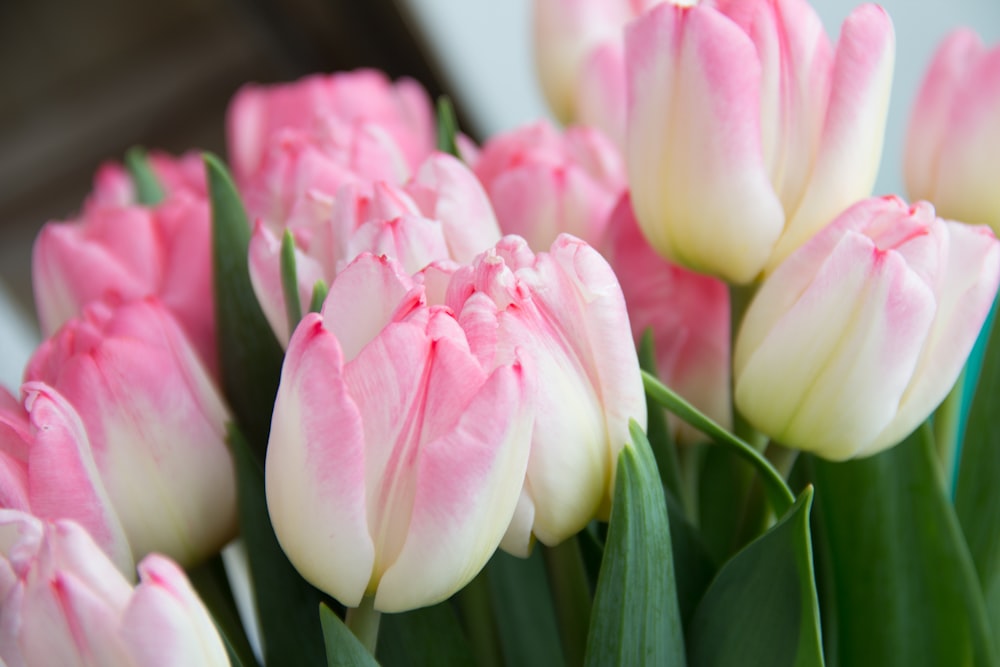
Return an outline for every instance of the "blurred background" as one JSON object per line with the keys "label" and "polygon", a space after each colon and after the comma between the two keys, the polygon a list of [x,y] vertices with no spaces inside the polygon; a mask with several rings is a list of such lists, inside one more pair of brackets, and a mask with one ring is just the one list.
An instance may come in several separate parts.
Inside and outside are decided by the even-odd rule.
{"label": "blurred background", "polygon": [[[456,101],[463,130],[478,139],[547,114],[535,81],[531,50],[530,0],[109,0],[0,0],[0,383],[14,388],[35,339],[30,288],[30,247],[43,222],[72,216],[89,190],[94,171],[103,160],[120,158],[128,147],[136,144],[178,153],[194,147],[224,154],[224,112],[229,98],[242,83],[290,80],[311,72],[376,67],[395,77],[406,75],[421,81],[433,97],[445,91]],[[958,25],[972,25],[988,43],[1000,42],[1000,0],[887,0],[882,3],[893,18],[898,38],[896,77],[878,193],[902,192],[899,164],[906,121],[919,80],[936,45],[947,32]],[[856,0],[813,0],[832,37]]]}

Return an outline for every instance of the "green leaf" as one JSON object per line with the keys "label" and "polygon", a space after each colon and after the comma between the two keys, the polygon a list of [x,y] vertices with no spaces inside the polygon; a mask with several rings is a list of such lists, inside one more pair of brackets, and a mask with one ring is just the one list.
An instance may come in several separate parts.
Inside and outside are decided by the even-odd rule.
{"label": "green leaf", "polygon": [[[331,667],[377,667],[378,663],[365,647],[346,626],[340,618],[325,604],[320,604],[318,620],[321,625],[325,650],[326,666]],[[279,665],[320,665],[322,662],[299,662],[287,655],[285,658],[272,664]]]}
{"label": "green leaf", "polygon": [[1000,430],[997,423],[997,407],[1000,403],[1000,326],[994,325],[990,334],[975,393],[971,404],[959,466],[955,498],[955,510],[969,548],[986,604],[993,637],[1000,638],[1000,484],[997,479],[1000,472]]}
{"label": "green leaf", "polygon": [[454,108],[449,96],[443,95],[437,98],[437,150],[460,158],[456,137],[458,133],[458,124]]}
{"label": "green leaf", "polygon": [[237,472],[239,515],[242,534],[246,543],[249,565],[260,623],[266,665],[321,665],[324,657],[323,635],[319,617],[315,612],[323,596],[302,578],[288,560],[275,537],[266,507],[263,471],[239,431],[230,427],[229,440]]}
{"label": "green leaf", "polygon": [[823,665],[822,643],[810,540],[809,511],[813,494],[811,487],[807,487],[787,514],[767,532],[752,542],[723,565],[706,592],[693,617],[687,634],[689,663],[694,667],[706,665],[755,665],[808,667]]}
{"label": "green leaf", "polygon": [[513,667],[556,667],[565,664],[559,640],[558,628],[550,590],[541,553],[537,548],[528,559],[520,559],[500,551],[493,556],[486,569],[498,631],[506,665]]}
{"label": "green leaf", "polygon": [[295,242],[290,230],[286,229],[282,238],[280,257],[280,271],[282,288],[286,309],[286,315],[289,327],[289,334],[293,333],[302,317],[302,307],[299,296],[297,270],[295,252]]}
{"label": "green leaf", "polygon": [[385,667],[459,667],[476,663],[450,602],[446,601],[437,605],[399,614],[382,614],[381,625],[377,653],[378,660]]}
{"label": "green leaf", "polygon": [[634,421],[629,424],[632,440],[619,454],[607,541],[592,612],[585,664],[594,666],[631,665],[685,666],[683,632],[677,598],[668,515],[664,492],[653,455],[645,435]]}
{"label": "green leaf", "polygon": [[221,555],[217,555],[187,571],[189,580],[206,607],[210,612],[229,653],[234,667],[241,665],[248,667],[257,663],[244,628],[230,587],[228,578]]}
{"label": "green leaf", "polygon": [[131,148],[126,152],[124,160],[125,166],[133,182],[138,203],[144,206],[155,206],[163,201],[165,193],[147,158],[146,152],[143,148],[136,146]]}
{"label": "green leaf", "polygon": [[667,495],[666,498],[668,513],[672,551],[677,589],[678,604],[685,628],[718,568],[709,553],[697,528],[688,520],[678,502]]}
{"label": "green leaf", "polygon": [[223,391],[243,434],[247,438],[258,461],[263,461],[283,355],[282,351],[256,300],[249,277],[247,255],[250,236],[250,230],[243,204],[223,164],[214,156],[206,154],[204,159],[212,211],[213,275],[218,348]]}
{"label": "green leaf", "polygon": [[310,304],[310,312],[321,312],[323,304],[328,293],[328,287],[323,280],[318,280],[314,286]]}
{"label": "green leaf", "polygon": [[824,534],[822,560],[831,580],[821,587],[832,594],[832,600],[824,601],[824,608],[835,609],[831,627],[836,636],[827,639],[840,665],[853,667],[878,666],[996,665],[996,657],[974,568],[953,509],[947,499],[934,456],[928,427],[922,427],[897,447],[865,459],[836,463],[812,458],[817,491],[817,508]]}
{"label": "green leaf", "polygon": [[658,403],[683,420],[703,433],[717,443],[729,448],[735,453],[756,467],[763,481],[772,507],[777,515],[783,515],[793,503],[795,498],[782,477],[767,460],[754,448],[739,438],[730,433],[710,419],[677,394],[665,386],[649,373],[642,371],[644,386],[648,397]]}

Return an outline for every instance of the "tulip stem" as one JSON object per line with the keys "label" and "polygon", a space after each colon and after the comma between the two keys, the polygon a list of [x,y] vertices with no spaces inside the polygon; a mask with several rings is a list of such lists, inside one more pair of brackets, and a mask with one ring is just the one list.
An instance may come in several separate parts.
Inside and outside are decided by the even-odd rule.
{"label": "tulip stem", "polygon": [[955,473],[956,459],[965,390],[966,367],[962,371],[953,387],[940,406],[934,414],[933,425],[934,441],[945,487],[950,491],[953,485]]}
{"label": "tulip stem", "polygon": [[[731,335],[730,353],[734,354],[739,329],[745,314],[758,288],[757,282],[746,285],[729,285],[730,311],[730,327]],[[748,423],[739,412],[735,404],[735,376],[731,380],[733,428],[734,433],[740,438],[751,445],[758,452],[762,454],[767,444],[767,438]]]}
{"label": "tulip stem", "polygon": [[352,632],[370,652],[374,657],[376,650],[381,613],[374,609],[374,596],[365,596],[358,607],[347,609],[345,623]]}
{"label": "tulip stem", "polygon": [[489,585],[485,568],[459,592],[456,599],[464,620],[466,629],[476,660],[476,664],[490,667],[500,665],[502,652],[500,641],[492,610]]}
{"label": "tulip stem", "polygon": [[583,665],[589,628],[590,614],[592,603],[590,586],[579,545],[578,538],[574,536],[553,547],[544,548],[543,553],[555,604],[561,640],[567,665]]}

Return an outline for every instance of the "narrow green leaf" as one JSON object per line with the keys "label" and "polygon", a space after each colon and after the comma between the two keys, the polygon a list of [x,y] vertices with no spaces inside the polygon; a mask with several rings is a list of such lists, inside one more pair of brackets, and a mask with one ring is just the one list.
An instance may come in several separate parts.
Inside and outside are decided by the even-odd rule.
{"label": "narrow green leaf", "polygon": [[666,500],[653,455],[645,435],[633,420],[629,426],[633,442],[624,447],[618,459],[612,508],[604,557],[594,601],[587,647],[586,664],[603,667],[613,665],[641,665],[682,666],[686,664],[681,618],[678,605]]}
{"label": "narrow green leaf", "polygon": [[377,652],[378,661],[385,667],[462,667],[475,663],[469,646],[450,602],[446,601],[437,605],[400,614],[383,614]]}
{"label": "narrow green leaf", "polygon": [[134,185],[138,203],[145,206],[154,206],[158,204],[164,199],[165,193],[155,173],[149,163],[145,150],[140,147],[136,146],[129,149],[125,154],[124,163]]}
{"label": "narrow green leaf", "polygon": [[486,569],[497,626],[503,651],[505,664],[511,667],[556,667],[565,664],[559,640],[558,628],[550,590],[541,553],[536,548],[528,559],[520,559],[498,551],[488,564]]}
{"label": "narrow green leaf", "polygon": [[438,96],[436,109],[437,113],[437,150],[460,158],[456,137],[458,133],[458,124],[454,108],[449,97],[445,95]]}
{"label": "narrow green leaf", "polygon": [[256,300],[249,277],[247,258],[250,230],[245,211],[236,188],[222,163],[214,156],[206,154],[204,159],[212,209],[213,275],[219,359],[223,391],[243,434],[247,438],[258,461],[263,461],[283,354]]}
{"label": "narrow green leaf", "polygon": [[[654,454],[661,479],[668,492],[677,500],[683,503],[684,497],[680,481],[678,457],[675,444],[671,435],[663,407],[654,401],[647,401],[647,436]],[[638,351],[638,356],[641,369],[658,378],[655,356],[655,351],[651,328],[647,329],[642,336]]]}
{"label": "narrow green leaf", "polygon": [[997,407],[1000,403],[1000,326],[992,325],[977,385],[972,400],[959,465],[955,499],[955,509],[970,552],[985,599],[993,636],[1000,645],[1000,484],[997,479],[1000,472],[1000,430],[997,423]]}
{"label": "narrow green leaf", "polygon": [[323,304],[328,293],[328,287],[324,281],[320,280],[314,285],[310,305],[310,312],[321,312]]}
{"label": "narrow green leaf", "polygon": [[695,612],[688,631],[688,654],[691,666],[766,665],[776,667],[810,667],[823,665],[822,642],[810,539],[809,514],[814,490],[808,486],[787,514],[767,532],[752,542],[722,566]]}
{"label": "narrow green leaf", "polygon": [[[206,607],[210,612],[228,651],[238,659],[238,664],[249,667],[257,663],[244,628],[230,587],[228,578],[221,555],[216,555],[205,562],[187,571],[188,578]],[[237,667],[237,662],[233,662],[233,667]]]}
{"label": "narrow green leaf", "polygon": [[912,667],[946,665],[997,665],[974,567],[951,504],[947,500],[934,455],[928,427],[921,428],[896,447],[869,458],[839,463],[811,458],[817,491],[817,508],[825,534],[820,542],[827,551],[821,559],[832,580],[821,587],[833,595],[823,606],[834,608],[836,616],[831,627],[837,635],[828,639],[841,666]]}
{"label": "narrow green leaf", "polygon": [[299,296],[297,270],[295,252],[295,241],[290,230],[286,229],[282,238],[280,257],[280,271],[283,295],[285,302],[287,319],[290,333],[294,331],[302,317],[302,307]]}
{"label": "narrow green leaf", "polygon": [[252,582],[260,621],[265,661],[266,665],[321,665],[324,657],[323,635],[320,625],[320,619],[315,612],[323,596],[302,578],[288,560],[275,537],[266,507],[263,471],[237,429],[232,426],[228,434],[237,474],[240,527],[246,544]]}
{"label": "narrow green leaf", "polygon": [[717,443],[729,447],[734,452],[755,466],[766,486],[769,502],[777,515],[783,515],[793,503],[795,498],[782,477],[766,459],[758,451],[717,424],[695,408],[688,402],[658,381],[655,377],[643,371],[642,375],[647,396],[658,403],[683,420],[703,433]]}
{"label": "narrow green leaf", "polygon": [[[322,635],[325,648],[326,666],[331,667],[377,667],[378,663],[365,647],[346,626],[340,618],[325,604],[320,604],[318,620],[322,630]],[[319,665],[323,662],[298,662],[287,655],[285,658],[269,664],[280,665]]]}

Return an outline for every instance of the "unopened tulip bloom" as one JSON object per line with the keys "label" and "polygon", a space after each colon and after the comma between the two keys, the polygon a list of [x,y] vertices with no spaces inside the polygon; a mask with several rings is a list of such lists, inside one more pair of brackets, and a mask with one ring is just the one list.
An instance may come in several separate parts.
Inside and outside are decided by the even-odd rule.
{"label": "unopened tulip bloom", "polygon": [[914,104],[907,137],[904,170],[907,190],[910,197],[929,200],[941,215],[970,224],[987,224],[1000,234],[1000,115],[1000,44],[987,49],[976,34],[968,29],[959,29],[948,36],[935,54]]}
{"label": "unopened tulip bloom", "polygon": [[278,540],[294,566],[310,582],[352,608],[373,595],[375,610],[397,612],[433,604],[453,594],[475,576],[494,552],[513,516],[527,465],[532,419],[530,369],[515,351],[502,364],[489,364],[495,344],[488,332],[466,324],[445,307],[427,307],[422,290],[394,260],[364,253],[334,279],[321,313],[309,313],[294,331],[285,359],[273,415],[266,461],[266,493],[269,512]]}
{"label": "unopened tulip bloom", "polygon": [[633,205],[642,230],[656,250],[678,264],[737,283],[747,283],[768,271],[849,205],[870,194],[879,165],[894,57],[894,37],[890,20],[881,7],[861,5],[844,21],[836,48],[831,46],[818,17],[805,0],[723,0],[685,8],[671,3],[659,4],[630,25],[625,36],[628,98],[627,162]]}
{"label": "unopened tulip bloom", "polygon": [[635,348],[631,337],[624,298],[613,271],[597,251],[575,237],[561,235],[547,253],[534,254],[523,239],[509,235],[471,264],[455,271],[445,302],[472,328],[496,339],[494,362],[508,358],[511,349],[529,350],[538,372],[538,388],[534,401],[537,411],[529,465],[521,501],[503,545],[509,552],[525,556],[531,549],[533,535],[547,545],[555,545],[580,531],[593,517],[608,517],[617,455],[629,439],[628,422],[633,418],[645,427],[646,404]]}
{"label": "unopened tulip bloom", "polygon": [[162,203],[154,207],[139,206],[134,200],[134,187],[119,165],[104,165],[95,179],[95,189],[79,218],[66,222],[49,222],[41,231],[33,248],[32,273],[35,300],[43,336],[49,336],[68,320],[79,315],[87,304],[111,294],[124,300],[155,296],[175,315],[210,370],[216,367],[214,303],[211,286],[211,243],[210,212],[203,177],[196,174],[192,155],[176,160],[154,154],[149,161],[168,194]]}
{"label": "unopened tulip bloom", "polygon": [[22,387],[24,406],[0,388],[0,508],[25,511],[44,519],[71,519],[83,526],[124,575],[133,576],[135,564],[123,527],[104,487],[83,423],[73,406],[54,389],[41,383],[29,382]]}
{"label": "unopened tulip bloom", "polygon": [[217,389],[175,320],[159,302],[152,298],[131,302],[102,301],[90,304],[80,318],[72,320],[39,347],[26,368],[25,381],[42,381],[56,389],[75,408],[84,425],[96,468],[137,560],[149,552],[161,552],[185,564],[193,564],[217,552],[234,536],[236,528],[234,467],[225,440],[225,425],[229,416]]}
{"label": "unopened tulip bloom", "polygon": [[114,566],[82,527],[69,520],[46,522],[14,510],[0,510],[0,606],[4,621],[0,628],[0,662],[10,667],[52,666],[68,667],[98,665],[104,667],[221,667],[229,665],[226,649],[205,606],[194,591],[181,568],[159,554],[146,557],[138,566],[139,582],[134,586]]}
{"label": "unopened tulip bloom", "polygon": [[809,451],[834,461],[873,454],[900,442],[938,406],[957,379],[992,304],[1000,277],[1000,245],[987,226],[974,227],[938,219],[931,204],[920,202],[911,207],[895,197],[867,199],[850,208],[782,263],[765,281],[747,311],[736,341],[734,360],[736,406],[752,425],[784,445]]}
{"label": "unopened tulip bloom", "polygon": [[541,251],[548,249],[560,233],[569,233],[593,244],[600,242],[610,213],[626,185],[624,165],[616,147],[596,129],[578,125],[561,132],[543,121],[493,137],[485,144],[473,168],[489,194],[503,233],[523,236],[534,250]]}
{"label": "unopened tulip bloom", "polygon": [[[717,279],[685,269],[664,259],[651,248],[639,229],[627,194],[621,200],[609,220],[603,250],[619,281],[627,306],[634,338],[637,344],[648,329],[652,333],[659,379],[720,425],[728,428],[732,421],[730,399],[730,322],[729,293],[726,285]],[[691,427],[670,415],[672,430],[677,441],[686,443],[703,442],[706,438]]]}
{"label": "unopened tulip bloom", "polygon": [[230,157],[237,183],[241,183],[258,171],[271,140],[284,129],[312,131],[326,117],[357,128],[376,126],[399,147],[407,165],[412,169],[419,165],[434,148],[435,136],[433,111],[427,94],[417,82],[405,78],[393,83],[383,73],[373,70],[358,70],[327,75],[320,74],[308,76],[296,82],[264,86],[253,84],[246,85],[234,96],[227,113],[227,133]]}
{"label": "unopened tulip bloom", "polygon": [[[420,166],[414,178],[401,187],[385,182],[345,184],[328,197],[313,193],[306,204],[312,209],[289,226],[296,243],[296,260],[301,304],[309,304],[315,283],[321,279],[328,285],[344,267],[364,252],[389,256],[399,261],[408,273],[414,274],[436,260],[467,262],[494,244],[500,237],[499,227],[486,194],[473,173],[459,161],[449,155],[435,153]],[[250,277],[259,302],[279,341],[286,345],[290,336],[280,272],[280,241],[267,225],[258,222],[251,237],[249,252]]]}

